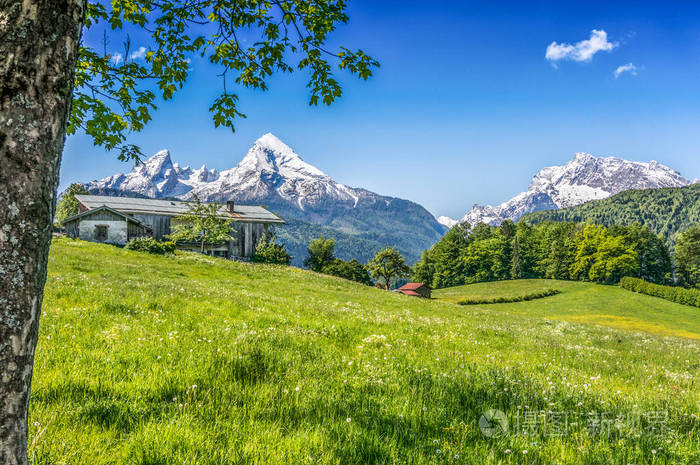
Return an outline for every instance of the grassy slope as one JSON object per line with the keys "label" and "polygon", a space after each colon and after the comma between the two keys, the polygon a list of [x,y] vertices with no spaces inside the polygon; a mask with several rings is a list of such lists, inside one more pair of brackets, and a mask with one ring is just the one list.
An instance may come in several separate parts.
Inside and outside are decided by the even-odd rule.
{"label": "grassy slope", "polygon": [[[629,332],[617,343],[617,330],[543,318],[519,304],[472,307],[415,299],[295,269],[232,263],[189,254],[159,258],[94,244],[57,240],[52,247],[31,404],[32,463],[70,464],[379,463],[563,464],[610,463],[697,463],[700,426],[690,415],[697,413],[700,346],[694,340]],[[485,409],[498,407],[514,419],[518,412],[548,410],[582,416],[563,438],[542,434],[486,439],[476,425]],[[669,433],[638,436],[628,434],[599,437],[586,431],[586,411],[626,414],[667,411]],[[658,299],[629,293],[644,304]],[[577,297],[574,291],[541,301]]]}
{"label": "grassy slope", "polygon": [[678,336],[700,340],[700,312],[695,308],[631,292],[615,286],[607,286],[581,282],[535,279],[505,281],[458,286],[433,291],[433,297],[444,301],[455,302],[464,297],[483,298],[501,295],[511,297],[551,288],[560,290],[562,294],[532,301],[513,304],[493,304],[494,311],[569,321],[596,324],[621,329],[647,332],[665,336]]}

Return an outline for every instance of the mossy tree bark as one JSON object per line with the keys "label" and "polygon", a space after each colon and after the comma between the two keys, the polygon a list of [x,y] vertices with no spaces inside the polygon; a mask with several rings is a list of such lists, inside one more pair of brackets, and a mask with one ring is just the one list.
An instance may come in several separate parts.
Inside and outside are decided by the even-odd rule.
{"label": "mossy tree bark", "polygon": [[27,464],[28,405],[34,358],[55,206],[58,175],[71,101],[74,74],[85,10],[85,0],[0,0],[0,198],[3,204],[0,208],[0,463],[10,465]]}

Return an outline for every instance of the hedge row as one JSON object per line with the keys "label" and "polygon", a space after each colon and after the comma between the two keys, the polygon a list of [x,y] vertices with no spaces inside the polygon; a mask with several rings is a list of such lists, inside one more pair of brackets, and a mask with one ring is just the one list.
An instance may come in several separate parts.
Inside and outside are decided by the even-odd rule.
{"label": "hedge row", "polygon": [[681,304],[700,307],[700,289],[692,289],[661,285],[648,282],[642,279],[630,277],[623,277],[619,283],[622,288],[635,292],[658,297]]}
{"label": "hedge row", "polygon": [[465,298],[458,301],[457,303],[461,305],[493,304],[496,303],[508,303],[526,301],[537,299],[554,295],[559,294],[559,290],[550,288],[545,290],[519,296],[507,297],[479,298]]}

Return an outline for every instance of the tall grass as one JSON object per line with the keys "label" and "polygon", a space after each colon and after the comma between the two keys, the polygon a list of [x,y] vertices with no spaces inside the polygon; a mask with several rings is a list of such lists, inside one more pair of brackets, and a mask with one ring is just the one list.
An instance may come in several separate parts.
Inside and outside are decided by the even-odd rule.
{"label": "tall grass", "polygon": [[[375,464],[627,464],[694,464],[700,461],[697,382],[700,345],[695,340],[558,320],[528,312],[539,302],[569,300],[579,315],[594,313],[578,302],[579,294],[565,292],[549,299],[479,308],[415,299],[288,267],[236,263],[190,254],[155,256],[79,241],[57,240],[52,247],[30,410],[32,464]],[[510,421],[509,435],[487,438],[479,428],[479,418],[488,408],[503,411]],[[548,418],[565,411],[570,417],[568,432],[559,436],[540,428],[516,429],[517,420]],[[624,419],[640,413],[638,430],[624,423],[604,435],[590,425],[605,412]],[[643,302],[658,300],[613,288]],[[662,430],[652,415],[666,414]]]}

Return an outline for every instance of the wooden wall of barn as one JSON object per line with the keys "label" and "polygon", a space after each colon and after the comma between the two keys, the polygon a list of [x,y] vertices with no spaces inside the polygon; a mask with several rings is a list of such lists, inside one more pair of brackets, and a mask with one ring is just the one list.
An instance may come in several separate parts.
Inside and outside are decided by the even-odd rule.
{"label": "wooden wall of barn", "polygon": [[153,237],[157,240],[165,240],[167,235],[171,234],[171,217],[166,215],[146,214],[133,214],[134,218],[152,228]]}
{"label": "wooden wall of barn", "polygon": [[262,236],[266,229],[266,225],[261,223],[246,223],[240,222],[235,224],[237,235],[237,255],[241,257],[250,258],[253,256],[257,242]]}

